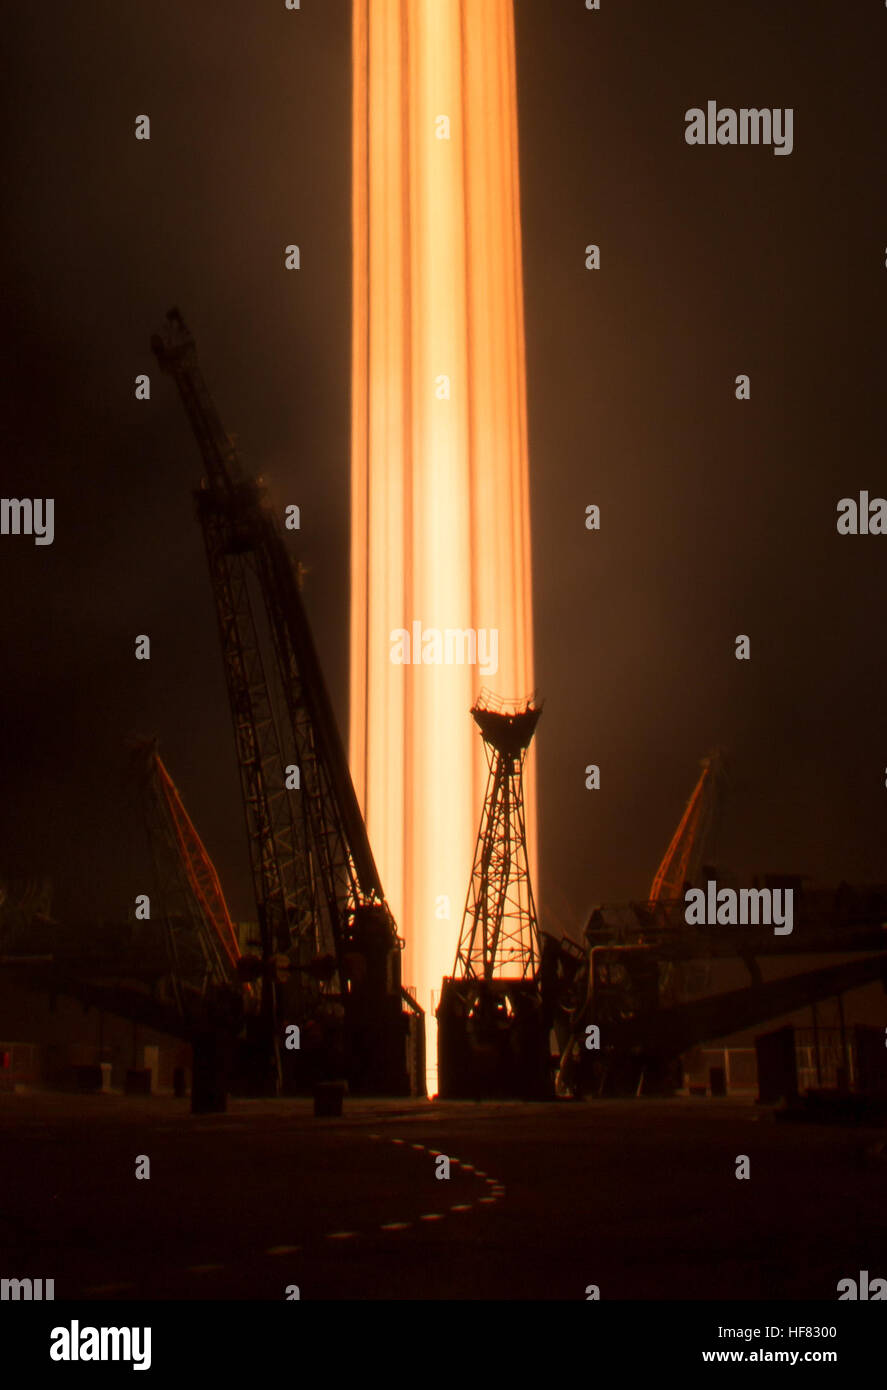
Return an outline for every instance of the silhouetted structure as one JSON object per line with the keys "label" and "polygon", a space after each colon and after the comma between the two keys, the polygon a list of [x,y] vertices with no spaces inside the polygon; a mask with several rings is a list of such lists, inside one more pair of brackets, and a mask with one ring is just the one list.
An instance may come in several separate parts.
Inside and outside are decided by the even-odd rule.
{"label": "silhouetted structure", "polygon": [[721,808],[725,777],[723,757],[718,749],[701,760],[701,772],[690,799],[654,877],[650,892],[650,903],[679,899],[687,882],[695,886],[703,860],[715,834]]}
{"label": "silhouetted structure", "polygon": [[[151,340],[161,366],[175,378],[207,471],[197,499],[215,601],[246,816],[260,940],[260,1016],[254,1029],[255,1091],[277,1090],[285,1063],[293,1086],[345,1073],[355,1090],[406,1095],[419,1068],[407,1060],[409,1038],[417,1055],[424,1014],[400,985],[400,941],[383,893],[292,565],[259,483],[244,476],[233,443],[223,429],[198,366],[194,342],[176,309],[168,313],[165,334]],[[311,1048],[281,1051],[284,1023],[293,1021],[315,1041]]]}
{"label": "silhouetted structure", "polygon": [[539,1097],[551,1093],[548,1034],[541,992],[541,958],[538,925],[528,862],[522,788],[523,762],[542,710],[528,702],[513,709],[489,696],[481,696],[471,712],[483,736],[489,771],[487,787],[453,976],[444,980],[438,1013],[439,1091],[441,1097],[506,1096]]}

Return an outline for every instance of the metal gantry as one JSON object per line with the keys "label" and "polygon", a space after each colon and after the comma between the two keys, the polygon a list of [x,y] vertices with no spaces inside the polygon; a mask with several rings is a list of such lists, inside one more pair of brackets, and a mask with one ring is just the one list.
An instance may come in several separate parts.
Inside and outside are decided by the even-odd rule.
{"label": "metal gantry", "polygon": [[150,847],[155,870],[157,904],[153,916],[163,918],[176,999],[185,1018],[188,1006],[182,990],[190,983],[202,994],[209,986],[236,984],[241,952],[217,871],[157,750],[157,740],[135,740],[132,747],[134,769],[142,785]]}
{"label": "metal gantry", "polygon": [[694,886],[705,855],[714,837],[721,811],[725,775],[723,755],[718,749],[700,760],[701,772],[684,812],[654,877],[650,893],[650,903],[677,901],[681,898],[687,882]]}
{"label": "metal gantry", "polygon": [[445,1098],[495,1096],[539,1098],[550,1095],[553,1082],[549,1045],[549,1011],[542,995],[542,964],[538,925],[529,867],[522,783],[525,758],[542,709],[531,701],[506,702],[484,693],[470,711],[483,736],[488,765],[488,780],[453,976],[443,980],[438,1016],[439,1094]]}
{"label": "metal gantry", "polygon": [[542,710],[529,701],[511,706],[484,692],[470,712],[482,734],[488,766],[488,780],[453,976],[489,980],[504,973],[522,979],[535,978],[540,962],[538,923],[528,861],[522,780],[524,760]]}
{"label": "metal gantry", "polygon": [[[285,995],[288,1018],[315,1026],[315,1063],[325,1052],[330,1065],[341,1050],[353,1085],[401,1094],[408,1086],[405,1035],[421,1026],[422,1012],[400,986],[400,939],[385,899],[290,556],[258,482],[245,476],[232,441],[224,430],[198,365],[194,341],[176,309],[151,343],[163,369],[174,376],[207,471],[196,499],[212,581],[245,810],[261,948],[261,994],[266,1046],[280,1075],[278,996]],[[278,979],[280,958],[287,957],[286,986]]]}

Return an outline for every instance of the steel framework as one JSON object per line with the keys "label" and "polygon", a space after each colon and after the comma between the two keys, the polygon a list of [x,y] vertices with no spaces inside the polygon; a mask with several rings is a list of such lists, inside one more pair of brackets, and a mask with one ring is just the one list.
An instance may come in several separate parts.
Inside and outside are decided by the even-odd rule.
{"label": "steel framework", "polygon": [[[349,1050],[364,1085],[400,1093],[406,1084],[406,1050],[401,1044],[409,1023],[402,1011],[420,1020],[423,1012],[400,988],[400,940],[384,896],[292,564],[260,483],[245,476],[232,441],[224,430],[198,366],[194,341],[177,310],[169,312],[164,333],[151,339],[159,363],[176,381],[207,471],[196,497],[212,582],[246,818],[261,949],[261,997],[264,1037],[279,1083],[278,962],[286,955],[292,973],[286,991],[289,1016],[332,1028],[334,1019],[360,1031],[360,1045]],[[384,970],[365,969],[367,954],[381,957]]]}
{"label": "steel framework", "polygon": [[501,1096],[542,1098],[551,1093],[548,1011],[542,999],[540,938],[527,854],[522,785],[524,760],[542,710],[530,700],[509,703],[483,693],[471,712],[483,736],[488,765],[488,780],[453,976],[444,979],[438,1011],[439,1092],[442,1098]]}
{"label": "steel framework", "polygon": [[207,851],[158,752],[156,740],[139,740],[133,744],[133,757],[145,797],[147,829],[154,867],[157,895],[164,922],[176,1001],[186,1018],[187,1010],[183,989],[186,983],[194,984],[202,994],[209,986],[236,983],[241,952],[217,873]]}
{"label": "steel framework", "polygon": [[488,780],[453,976],[490,981],[503,973],[522,979],[535,979],[540,963],[539,929],[527,855],[522,779],[523,763],[542,710],[530,701],[516,703],[514,708],[484,692],[470,712],[482,734],[488,766]]}
{"label": "steel framework", "polygon": [[713,838],[721,808],[724,773],[723,755],[716,750],[700,761],[701,772],[689,801],[654,877],[650,893],[650,903],[681,899],[686,882],[694,884],[703,861],[703,857]]}

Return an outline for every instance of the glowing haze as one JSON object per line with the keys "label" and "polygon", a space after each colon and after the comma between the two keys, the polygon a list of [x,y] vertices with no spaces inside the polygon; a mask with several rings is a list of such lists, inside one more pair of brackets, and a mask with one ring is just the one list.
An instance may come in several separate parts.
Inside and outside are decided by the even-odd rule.
{"label": "glowing haze", "polygon": [[[487,774],[480,737],[468,713],[482,686],[506,697],[525,696],[533,689],[530,536],[513,0],[354,0],[351,687],[350,749],[353,774],[386,894],[407,945],[403,977],[427,1011],[436,1003],[443,975],[452,973]],[[498,634],[498,664],[494,675],[464,661],[436,660],[430,640],[420,663],[415,641],[410,662],[392,658],[395,632],[469,630]],[[531,860],[535,866],[533,765],[525,781]],[[429,1017],[428,1054],[432,1085],[436,1058],[435,1030]]]}

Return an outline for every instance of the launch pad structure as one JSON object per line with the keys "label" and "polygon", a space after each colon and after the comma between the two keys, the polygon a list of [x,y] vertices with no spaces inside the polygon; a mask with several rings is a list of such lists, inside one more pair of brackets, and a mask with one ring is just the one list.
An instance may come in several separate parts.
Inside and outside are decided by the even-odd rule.
{"label": "launch pad structure", "polygon": [[522,780],[524,761],[542,710],[530,700],[510,704],[484,693],[470,711],[482,735],[488,766],[487,786],[453,975],[444,979],[438,1011],[439,1094],[442,1099],[499,1096],[538,1099],[552,1094],[547,1023],[540,990],[541,950],[536,908],[529,868]]}
{"label": "launch pad structure", "polygon": [[[722,816],[727,776],[725,756],[717,749],[702,759],[700,776],[653,880],[649,900],[594,909],[579,944],[542,934],[558,1059],[556,1087],[559,1096],[669,1095],[683,1084],[681,1058],[690,1050],[790,1014],[878,980],[887,989],[887,887],[810,889],[799,876],[766,875],[766,889],[792,889],[795,905],[795,931],[777,938],[769,926],[690,926],[686,920],[684,890],[711,881],[717,871],[708,863]],[[713,963],[733,960],[743,966],[746,983],[719,993],[711,989]],[[815,968],[765,979],[762,962],[777,958],[814,957]],[[887,1069],[867,1066],[868,1084],[887,1089]],[[861,1041],[862,1051],[870,1055],[869,1043]]]}
{"label": "launch pad structure", "polygon": [[[206,471],[195,497],[210,572],[247,832],[259,940],[243,948],[226,907],[221,881],[153,742],[139,748],[160,909],[149,937],[137,932],[99,964],[93,952],[40,954],[26,949],[20,922],[0,961],[27,988],[64,995],[193,1045],[193,1109],[222,1109],[229,1088],[251,1095],[302,1093],[326,1082],[345,1083],[355,1095],[425,1095],[424,1012],[401,982],[402,940],[385,896],[290,557],[260,482],[247,476],[211,400],[189,331],[175,309],[151,346],[179,389]],[[483,740],[488,776],[453,972],[444,978],[437,1009],[440,1099],[670,1094],[681,1085],[681,1057],[690,1050],[875,981],[887,982],[887,888],[812,891],[791,879],[797,902],[794,936],[777,940],[768,929],[688,927],[682,892],[712,875],[705,863],[719,818],[726,772],[720,753],[710,753],[644,902],[594,910],[579,942],[541,930],[531,881],[523,772],[542,709],[532,698],[510,702],[484,691],[469,711]],[[722,993],[684,987],[689,976],[719,958],[743,962],[748,983]],[[761,961],[795,955],[851,958],[765,981]],[[860,1041],[861,1070],[887,1091],[868,1038]]]}
{"label": "launch pad structure", "polygon": [[[195,497],[207,555],[235,739],[259,931],[258,1010],[246,1023],[252,1062],[251,1093],[268,1094],[342,1076],[357,1093],[403,1095],[423,1090],[423,1011],[401,985],[401,941],[384,895],[292,563],[259,483],[244,473],[232,441],[223,428],[198,365],[195,344],[177,309],[151,344],[161,366],[176,382],[200,451],[206,474]],[[298,1030],[299,1048],[285,1049],[282,1039],[292,1023]]]}

